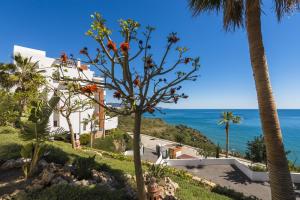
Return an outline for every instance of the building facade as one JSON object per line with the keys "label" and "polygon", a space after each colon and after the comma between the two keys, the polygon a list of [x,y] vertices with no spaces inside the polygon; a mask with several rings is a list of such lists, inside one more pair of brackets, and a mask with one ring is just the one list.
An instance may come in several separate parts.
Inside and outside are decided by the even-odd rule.
{"label": "building facade", "polygon": [[[81,134],[90,132],[91,122],[89,124],[83,123],[84,119],[87,119],[89,116],[96,115],[98,119],[96,126],[93,126],[93,131],[95,131],[97,136],[101,136],[105,131],[117,128],[118,124],[118,118],[105,115],[105,110],[97,104],[94,104],[92,107],[72,113],[70,117],[73,128],[74,133]],[[40,70],[43,70],[43,74],[51,88],[62,90],[58,81],[53,80],[52,76],[58,70],[53,66],[57,59],[47,57],[45,51],[38,50],[15,45],[14,47],[13,54],[15,55],[19,54],[23,57],[30,58],[32,62],[36,62]],[[66,76],[73,78],[79,78],[78,67],[79,67],[83,70],[85,75],[88,79],[93,81],[100,82],[104,81],[103,77],[99,77],[95,76],[95,72],[89,69],[89,66],[85,65],[81,65],[78,61],[76,65],[69,65],[65,66],[66,70],[64,72]],[[52,114],[49,120],[49,125],[52,133],[57,133],[67,131],[68,133],[69,129],[67,121],[59,112],[55,111]],[[102,88],[98,88],[97,92],[93,94],[96,99],[101,103],[105,103],[106,91]],[[54,92],[49,91],[48,96],[49,100],[52,97]],[[79,98],[83,99],[88,97],[79,94]],[[58,106],[62,105],[62,101],[58,102]]]}

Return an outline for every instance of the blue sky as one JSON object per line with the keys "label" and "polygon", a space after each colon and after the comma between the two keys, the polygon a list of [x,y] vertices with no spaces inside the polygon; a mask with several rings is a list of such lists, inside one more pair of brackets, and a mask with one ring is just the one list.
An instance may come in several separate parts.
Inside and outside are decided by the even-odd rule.
{"label": "blue sky", "polygon": [[[184,92],[189,94],[190,98],[180,102],[176,105],[167,105],[173,108],[257,108],[256,93],[250,64],[246,31],[241,29],[234,32],[225,32],[222,28],[222,15],[204,14],[196,18],[192,17],[187,6],[187,1],[178,0],[88,0],[1,0],[0,5],[1,9],[0,16],[1,29],[0,34],[0,62],[9,62],[14,44],[47,51],[47,55],[51,57],[58,57],[62,51],[76,54],[83,46],[96,47],[94,41],[84,35],[90,24],[90,15],[95,11],[102,13],[114,31],[113,37],[118,39],[118,26],[117,20],[121,18],[132,18],[140,22],[143,26],[150,25],[155,26],[156,30],[153,36],[154,55],[161,55],[161,50],[165,45],[166,36],[171,32],[178,32],[181,39],[181,45],[189,47],[191,56],[200,56],[201,60],[200,77],[198,81],[184,84]],[[277,23],[273,10],[274,6],[270,0],[265,0],[263,9],[265,13],[262,17],[263,35],[275,97],[279,108],[300,108],[300,25],[300,13],[285,17],[281,23]],[[110,96],[107,101],[112,101]]]}

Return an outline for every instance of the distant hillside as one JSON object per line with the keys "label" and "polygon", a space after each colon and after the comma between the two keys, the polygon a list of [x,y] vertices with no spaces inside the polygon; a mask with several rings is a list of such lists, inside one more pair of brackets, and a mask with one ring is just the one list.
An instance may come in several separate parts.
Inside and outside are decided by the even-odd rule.
{"label": "distant hillside", "polygon": [[[178,142],[178,138],[183,138],[183,143],[191,146],[203,148],[211,152],[215,152],[216,146],[215,144],[197,130],[191,128],[184,125],[176,125],[176,126],[168,124],[160,118],[142,118],[142,134],[150,135],[156,137],[177,142]],[[130,116],[119,116],[119,128],[125,131],[133,132],[133,125],[134,119]]]}

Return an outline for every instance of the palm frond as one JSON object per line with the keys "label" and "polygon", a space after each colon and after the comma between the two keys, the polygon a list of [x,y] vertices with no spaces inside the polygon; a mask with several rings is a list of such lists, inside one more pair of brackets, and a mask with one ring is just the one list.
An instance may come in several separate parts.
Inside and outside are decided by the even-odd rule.
{"label": "palm frond", "polygon": [[275,0],[275,10],[277,17],[278,21],[282,20],[281,19],[286,13],[289,14],[295,10],[300,8],[300,0]]}
{"label": "palm frond", "polygon": [[234,30],[237,28],[243,27],[244,23],[244,16],[245,12],[244,5],[244,0],[189,0],[189,6],[192,11],[193,15],[196,16],[203,12],[215,11],[220,12],[218,11],[223,10],[223,25],[225,30],[228,31],[232,29]]}
{"label": "palm frond", "polygon": [[223,11],[223,21],[224,29],[228,31],[229,30],[232,28],[234,30],[237,28],[243,27],[244,21],[244,1],[242,0],[226,0],[225,2],[224,0]]}
{"label": "palm frond", "polygon": [[189,0],[189,6],[192,11],[194,16],[198,15],[203,12],[214,11],[214,10],[219,11],[221,10],[222,6],[222,4],[223,0]]}

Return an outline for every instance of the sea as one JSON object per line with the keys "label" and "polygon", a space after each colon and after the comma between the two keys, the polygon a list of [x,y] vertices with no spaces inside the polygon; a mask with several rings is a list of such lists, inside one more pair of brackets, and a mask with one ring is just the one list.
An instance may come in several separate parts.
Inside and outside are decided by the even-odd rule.
{"label": "sea", "polygon": [[[156,118],[160,118],[167,122],[167,123],[175,125],[182,124],[198,130],[216,144],[220,143],[221,148],[225,148],[225,131],[224,126],[217,125],[223,111],[232,111],[236,115],[240,116],[242,119],[240,124],[232,124],[230,128],[229,139],[229,147],[231,151],[236,152],[245,153],[247,146],[247,141],[252,140],[254,137],[262,134],[261,124],[259,116],[259,111],[256,109],[230,109],[232,110],[224,109],[162,109],[164,114],[158,112],[153,115],[147,113],[144,117]],[[288,159],[300,166],[300,109],[279,109],[278,111],[285,149],[287,151],[291,151],[288,155]]]}

